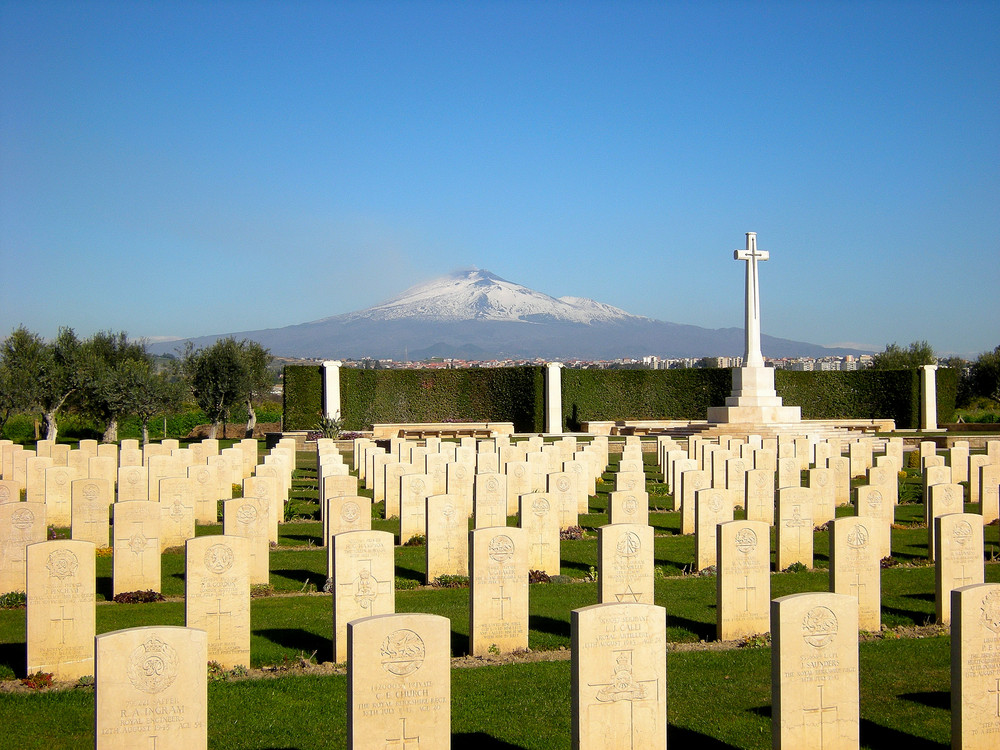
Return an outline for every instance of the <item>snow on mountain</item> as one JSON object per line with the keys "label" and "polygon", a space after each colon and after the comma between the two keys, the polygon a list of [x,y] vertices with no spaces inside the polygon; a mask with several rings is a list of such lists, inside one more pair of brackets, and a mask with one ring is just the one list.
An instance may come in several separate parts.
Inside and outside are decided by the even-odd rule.
{"label": "snow on mountain", "polygon": [[471,267],[411,287],[399,295],[372,307],[340,317],[346,321],[419,319],[443,321],[463,321],[467,320],[539,323],[556,321],[586,324],[630,320],[645,320],[615,307],[584,298],[574,297],[555,298],[501,278],[486,270]]}

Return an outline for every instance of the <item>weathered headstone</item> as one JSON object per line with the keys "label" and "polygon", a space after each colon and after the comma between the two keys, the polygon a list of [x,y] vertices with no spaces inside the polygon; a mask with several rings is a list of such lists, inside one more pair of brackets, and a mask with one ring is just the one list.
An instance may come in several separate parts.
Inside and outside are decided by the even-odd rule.
{"label": "weathered headstone", "polygon": [[333,592],[333,660],[338,663],[344,662],[347,657],[347,622],[362,617],[393,613],[395,609],[394,583],[395,579],[393,534],[381,531],[354,531],[337,535],[331,539],[333,562],[331,577]]}
{"label": "weathered headstone", "polygon": [[776,569],[781,572],[797,561],[809,568],[813,568],[813,529],[811,489],[798,487],[778,489],[776,519]]}
{"label": "weathered headstone", "polygon": [[936,484],[928,487],[928,500],[926,511],[928,522],[928,556],[930,560],[935,560],[935,528],[934,519],[945,514],[962,513],[964,509],[962,500],[963,492],[961,485],[950,483],[945,484]]}
{"label": "weathered headstone", "polygon": [[115,596],[124,592],[152,590],[159,592],[161,587],[160,532],[162,513],[160,503],[152,501],[127,501],[115,503],[113,507],[113,527],[114,533],[113,550],[113,592]]}
{"label": "weathered headstone", "polygon": [[269,564],[268,507],[254,498],[237,498],[223,501],[223,528],[225,536],[243,536],[248,542],[248,570],[250,585],[267,585],[269,581]]}
{"label": "weathered headstone", "polygon": [[647,525],[625,524],[599,526],[598,533],[598,603],[633,602],[650,604],[654,603],[654,571],[653,528]]}
{"label": "weathered headstone", "polygon": [[856,488],[855,511],[858,519],[864,519],[880,559],[891,556],[891,527],[894,517],[894,506],[886,500],[881,490],[875,487],[861,485]]}
{"label": "weathered headstone", "polygon": [[84,541],[55,540],[32,544],[27,547],[27,602],[26,621],[27,673],[50,672],[56,680],[67,681],[94,674],[93,649],[96,623],[95,548],[92,543]]}
{"label": "weathered headstone", "polygon": [[777,477],[778,481],[777,488],[781,489],[789,487],[801,487],[801,472],[798,460],[793,456],[778,459]]}
{"label": "weathered headstone", "polygon": [[21,486],[12,480],[0,480],[0,504],[20,502],[20,496]]}
{"label": "weathered headstone", "polygon": [[76,479],[71,484],[72,511],[71,537],[76,540],[93,542],[97,548],[105,548],[110,546],[109,526],[109,512],[112,496],[112,490],[108,481],[101,479]]}
{"label": "weathered headstone", "polygon": [[18,591],[26,592],[26,549],[27,545],[46,540],[47,530],[45,504],[40,502],[13,502],[0,505],[0,594]]}
{"label": "weathered headstone", "polygon": [[778,598],[771,602],[772,661],[772,745],[775,750],[801,750],[805,748],[823,748],[827,750],[857,750],[859,743],[859,667],[857,598],[831,593],[801,593]]}
{"label": "weathered headstone", "polygon": [[701,570],[716,565],[716,540],[718,524],[734,520],[733,506],[725,489],[713,488],[706,488],[695,493],[695,570]]}
{"label": "weathered headstone", "polygon": [[769,543],[770,525],[761,521],[729,521],[719,524],[717,536],[717,576],[716,605],[717,639],[722,640],[733,640],[769,631],[770,579],[770,548]]}
{"label": "weathered headstone", "polygon": [[[51,457],[29,456],[25,463],[25,476],[26,500],[30,502],[44,502],[46,493],[46,471],[54,465]],[[59,519],[50,519],[49,523],[54,525],[69,526],[69,511],[66,507],[64,514]]]}
{"label": "weathered headstone", "polygon": [[284,520],[284,503],[281,498],[277,478],[273,476],[261,476],[246,477],[243,481],[243,497],[253,497],[262,507],[267,508],[268,538],[270,542],[277,542],[279,535],[279,522]]}
{"label": "weathered headstone", "polygon": [[608,515],[610,524],[630,523],[648,525],[649,509],[648,493],[644,492],[614,491],[608,494]]}
{"label": "weathered headstone", "polygon": [[250,668],[250,612],[249,541],[242,536],[212,535],[186,541],[185,602],[185,622],[187,627],[205,630],[208,636],[208,659],[217,662],[226,670],[241,666]]}
{"label": "weathered headstone", "polygon": [[711,479],[708,472],[698,470],[694,471],[685,471],[680,474],[681,518],[681,534],[693,534],[695,530],[695,493],[710,486]]}
{"label": "weathered headstone", "polygon": [[559,512],[549,495],[542,493],[528,493],[520,496],[519,525],[524,531],[527,545],[528,569],[542,571],[550,575],[560,574],[560,533]]}
{"label": "weathered headstone", "polygon": [[50,525],[61,527],[71,526],[72,517],[72,481],[79,478],[76,471],[64,466],[51,466],[44,470],[44,490],[41,500],[45,503],[47,520]]}
{"label": "weathered headstone", "polygon": [[426,498],[431,495],[430,478],[425,474],[404,474],[400,480],[400,544],[404,544],[412,538],[424,534],[426,521],[425,515],[426,507]]}
{"label": "weathered headstone", "polygon": [[437,615],[408,613],[381,615],[356,619],[347,625],[348,686],[347,691],[347,750],[365,750],[369,748],[394,748],[403,749],[436,748],[447,750],[451,747],[450,620]]}
{"label": "weathered headstone", "polygon": [[994,750],[1000,742],[1000,583],[982,583],[955,588],[951,593],[952,624],[951,629],[951,746],[963,750]]}
{"label": "weathered headstone", "polygon": [[205,463],[188,467],[187,475],[191,484],[195,519],[197,523],[206,524],[218,522],[218,501],[224,499],[219,496],[218,489],[220,485],[220,468],[216,466],[210,466]]}
{"label": "weathered headstone", "polygon": [[856,517],[843,517],[829,522],[830,544],[830,590],[835,593],[856,597],[859,604],[858,612],[859,626],[862,630],[878,633],[881,628],[881,610],[880,551],[877,546],[876,532],[871,529],[868,519]]}
{"label": "weathered headstone", "polygon": [[990,524],[1000,518],[1000,462],[983,466],[980,470],[980,478],[978,499],[984,524]]}
{"label": "weathered headstone", "polygon": [[195,527],[194,490],[193,481],[185,477],[170,477],[160,480],[159,491],[161,514],[160,540],[161,552],[172,547],[183,547],[187,540],[195,537]]}
{"label": "weathered headstone", "polygon": [[117,487],[117,501],[122,502],[136,500],[149,500],[148,479],[148,470],[143,466],[123,466],[119,468]]}
{"label": "weathered headstone", "polygon": [[821,525],[835,518],[835,480],[832,470],[825,468],[812,468],[807,471],[808,482],[807,486],[812,490],[813,500],[813,520],[815,525]]}
{"label": "weathered headstone", "polygon": [[753,469],[747,471],[745,476],[746,482],[745,494],[747,519],[766,523],[770,526],[774,525],[775,507],[774,472],[766,469]]}
{"label": "weathered headstone", "polygon": [[470,656],[484,656],[492,652],[501,654],[524,650],[528,645],[528,578],[527,557],[528,541],[523,529],[515,527],[503,528],[483,528],[470,532],[470,603],[469,612]]}
{"label": "weathered headstone", "polygon": [[605,603],[571,610],[572,666],[572,749],[581,750],[665,750],[667,746],[667,698],[666,609],[650,604],[622,603]]}
{"label": "weathered headstone", "polygon": [[507,501],[506,476],[496,473],[480,473],[475,475],[474,486],[474,528],[505,526],[507,522]]}
{"label": "weathered headstone", "polygon": [[207,636],[205,631],[192,628],[157,626],[114,631],[97,636],[95,642],[95,746],[97,750],[133,750],[137,748],[183,748],[187,750],[207,750]]}
{"label": "weathered headstone", "polygon": [[951,617],[951,590],[984,582],[984,541],[982,521],[978,514],[954,513],[937,517],[935,521],[936,531],[935,543],[936,562],[935,577],[937,621],[941,624],[949,624]]}
{"label": "weathered headstone", "polygon": [[426,501],[426,582],[431,584],[438,576],[447,575],[468,576],[468,521],[461,499],[448,494],[430,495]]}

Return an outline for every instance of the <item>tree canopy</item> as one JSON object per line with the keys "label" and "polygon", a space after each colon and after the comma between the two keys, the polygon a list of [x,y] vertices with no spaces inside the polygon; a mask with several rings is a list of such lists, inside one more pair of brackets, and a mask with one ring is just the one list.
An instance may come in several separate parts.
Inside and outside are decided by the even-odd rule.
{"label": "tree canopy", "polygon": [[887,345],[884,351],[875,355],[872,361],[872,369],[885,370],[914,369],[923,365],[929,365],[937,363],[933,349],[927,341],[922,340],[913,342],[905,349],[894,343]]}

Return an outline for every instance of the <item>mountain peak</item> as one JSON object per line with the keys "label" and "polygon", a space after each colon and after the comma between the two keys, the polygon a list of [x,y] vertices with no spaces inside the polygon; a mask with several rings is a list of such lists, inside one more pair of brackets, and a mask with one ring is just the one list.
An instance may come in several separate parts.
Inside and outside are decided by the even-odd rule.
{"label": "mountain peak", "polygon": [[412,287],[392,298],[365,310],[350,313],[346,318],[352,320],[387,320],[416,319],[446,321],[481,320],[532,323],[558,321],[587,324],[637,318],[622,310],[584,298],[568,297],[558,299],[504,279],[487,270],[471,267],[458,270]]}

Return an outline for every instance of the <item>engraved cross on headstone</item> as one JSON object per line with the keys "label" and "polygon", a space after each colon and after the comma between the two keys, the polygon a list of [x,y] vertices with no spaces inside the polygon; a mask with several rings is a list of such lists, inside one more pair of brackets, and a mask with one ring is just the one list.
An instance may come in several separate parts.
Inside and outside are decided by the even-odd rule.
{"label": "engraved cross on headstone", "polygon": [[749,585],[749,578],[748,574],[744,574],[744,585],[735,587],[737,591],[743,591],[745,599],[745,612],[749,612],[749,603],[751,592],[755,595],[757,588],[758,587]]}
{"label": "engraved cross on headstone", "polygon": [[51,618],[50,623],[60,625],[60,644],[65,644],[66,622],[75,623],[75,619],[71,617],[67,618],[65,615],[65,606],[60,606],[60,616],[57,618]]}
{"label": "engraved cross on headstone", "polygon": [[230,616],[234,613],[231,611],[221,611],[221,598],[217,600],[217,604],[216,611],[206,613],[206,617],[210,618],[213,617],[217,618],[217,627],[218,633],[217,638],[222,639],[221,625],[222,617],[225,616]]}
{"label": "engraved cross on headstone", "polygon": [[419,740],[419,736],[413,736],[407,737],[405,728],[406,718],[401,718],[401,727],[399,737],[395,738],[386,738],[386,748],[399,748],[399,750],[406,750],[413,748],[419,749],[420,744]]}
{"label": "engraved cross on headstone", "polygon": [[746,348],[743,363],[743,367],[764,367],[760,344],[760,306],[759,302],[758,261],[765,261],[769,259],[769,253],[765,251],[758,251],[756,244],[756,232],[746,232],[746,249],[734,251],[734,259],[747,262],[746,277],[746,299],[745,326]]}
{"label": "engraved cross on headstone", "polygon": [[492,601],[496,602],[499,608],[499,620],[505,620],[504,602],[511,603],[511,596],[503,597],[503,586],[501,584],[499,594],[496,596],[492,597]]}
{"label": "engraved cross on headstone", "polygon": [[837,720],[836,716],[838,709],[836,705],[826,707],[823,696],[823,692],[824,684],[817,685],[820,694],[818,704],[815,708],[807,709],[803,709],[803,714],[818,714],[820,737],[819,750],[825,748],[825,733],[826,713],[831,712],[835,713],[833,720],[835,724]]}

